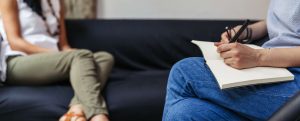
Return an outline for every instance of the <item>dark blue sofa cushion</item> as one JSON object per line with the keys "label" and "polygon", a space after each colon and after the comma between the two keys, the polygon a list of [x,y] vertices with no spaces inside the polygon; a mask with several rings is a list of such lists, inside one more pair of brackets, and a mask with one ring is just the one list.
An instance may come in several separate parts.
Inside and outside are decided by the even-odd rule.
{"label": "dark blue sofa cushion", "polygon": [[114,121],[124,121],[126,118],[126,121],[157,121],[161,120],[163,106],[165,95],[165,89],[167,81],[166,81],[168,76],[169,70],[161,70],[137,71],[115,70],[115,71],[111,78],[112,81],[109,82],[105,90],[105,96],[108,103],[109,108],[111,115],[111,119]]}
{"label": "dark blue sofa cushion", "polygon": [[55,85],[51,85],[53,86],[37,87],[12,86],[0,87],[0,120],[3,121],[57,121],[60,115],[61,115],[65,112],[69,102],[73,94],[73,92],[70,86],[65,86],[61,85],[57,86]]}

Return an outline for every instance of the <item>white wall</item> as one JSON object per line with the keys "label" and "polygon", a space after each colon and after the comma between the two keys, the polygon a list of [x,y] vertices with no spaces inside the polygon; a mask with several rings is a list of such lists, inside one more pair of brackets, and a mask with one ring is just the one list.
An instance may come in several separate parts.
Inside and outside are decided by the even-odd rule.
{"label": "white wall", "polygon": [[98,18],[111,19],[243,19],[247,18],[254,19],[264,19],[266,15],[268,7],[269,0],[98,0]]}

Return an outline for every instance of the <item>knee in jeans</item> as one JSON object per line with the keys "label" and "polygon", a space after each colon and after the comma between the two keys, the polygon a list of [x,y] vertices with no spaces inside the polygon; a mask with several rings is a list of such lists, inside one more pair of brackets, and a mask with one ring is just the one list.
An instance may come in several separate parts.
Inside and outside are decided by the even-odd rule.
{"label": "knee in jeans", "polygon": [[[177,84],[181,84],[186,83],[183,79],[185,75],[188,75],[192,73],[197,73],[193,71],[195,70],[193,69],[197,68],[206,68],[204,67],[205,66],[201,67],[201,65],[205,65],[200,63],[204,63],[204,59],[199,57],[190,57],[192,58],[187,58],[182,60],[178,62],[172,67],[169,78],[168,84],[174,84],[172,83],[179,85]],[[190,80],[184,80],[187,81],[192,81]]]}
{"label": "knee in jeans", "polygon": [[172,67],[175,68],[180,68],[184,66],[185,67],[190,66],[194,66],[195,63],[198,62],[204,63],[204,59],[200,57],[189,57],[191,58],[186,58],[179,61]]}
{"label": "knee in jeans", "polygon": [[202,65],[205,65],[204,62],[205,64],[205,60],[203,58],[199,57],[189,57],[191,58],[186,58],[177,62],[177,63],[173,65],[172,70],[177,70],[190,71],[197,67],[198,68],[206,68]]}
{"label": "knee in jeans", "polygon": [[200,62],[204,63],[204,59],[199,57],[189,57],[191,58],[186,58],[177,62],[178,63],[174,64],[171,70],[181,70],[187,68],[195,68],[195,64],[196,62]]}

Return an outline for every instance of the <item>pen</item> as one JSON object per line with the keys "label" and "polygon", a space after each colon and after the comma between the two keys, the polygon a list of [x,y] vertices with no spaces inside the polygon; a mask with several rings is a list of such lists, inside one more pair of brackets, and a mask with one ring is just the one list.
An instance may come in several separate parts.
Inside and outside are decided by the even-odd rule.
{"label": "pen", "polygon": [[227,26],[225,28],[227,35],[229,39],[230,41],[232,37],[231,36],[231,28]]}
{"label": "pen", "polygon": [[234,38],[231,38],[229,42],[231,43],[236,42],[239,37],[242,33],[247,27],[248,26],[250,21],[247,19],[242,26],[238,31],[233,37]]}

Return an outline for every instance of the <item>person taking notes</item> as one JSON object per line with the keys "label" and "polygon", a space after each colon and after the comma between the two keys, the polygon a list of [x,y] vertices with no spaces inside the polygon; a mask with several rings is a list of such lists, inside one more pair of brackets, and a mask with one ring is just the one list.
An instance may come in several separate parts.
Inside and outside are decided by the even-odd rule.
{"label": "person taking notes", "polygon": [[300,89],[300,55],[297,53],[300,53],[300,2],[296,0],[270,0],[270,4],[267,19],[250,25],[244,30],[238,38],[238,41],[243,42],[243,40],[257,40],[261,39],[268,34],[270,39],[269,41],[263,44],[262,49],[255,49],[238,42],[234,42],[230,43],[230,37],[234,36],[241,26],[237,26],[221,34],[221,41],[215,44],[218,52],[226,65],[236,69],[247,69],[257,67],[272,67],[287,68],[294,76],[294,80],[286,82],[238,87],[221,90],[218,85],[214,76],[206,64],[204,59],[199,57],[184,59],[173,66],[168,80],[167,93],[163,117],[163,121],[215,121],[228,120],[233,121],[256,120],[267,120],[271,115]]}

